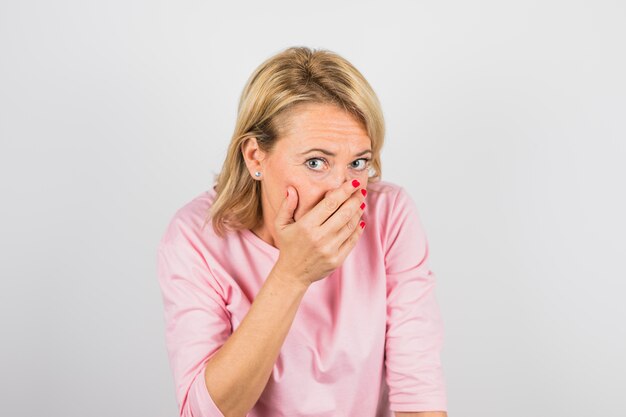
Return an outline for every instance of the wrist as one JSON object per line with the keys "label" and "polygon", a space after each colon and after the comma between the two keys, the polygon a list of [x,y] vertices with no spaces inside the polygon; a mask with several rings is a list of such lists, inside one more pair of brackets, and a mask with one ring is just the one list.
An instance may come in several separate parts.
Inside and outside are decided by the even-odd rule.
{"label": "wrist", "polygon": [[269,279],[279,284],[281,288],[288,288],[298,293],[305,293],[310,285],[310,281],[300,278],[296,276],[291,272],[287,269],[282,267],[277,263],[272,270],[270,274]]}

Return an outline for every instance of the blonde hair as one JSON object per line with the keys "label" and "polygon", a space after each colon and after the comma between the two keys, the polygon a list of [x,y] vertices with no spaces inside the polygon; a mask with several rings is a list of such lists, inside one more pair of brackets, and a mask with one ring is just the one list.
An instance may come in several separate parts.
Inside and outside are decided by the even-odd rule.
{"label": "blonde hair", "polygon": [[289,47],[264,61],[250,76],[240,96],[235,129],[221,171],[214,176],[216,197],[207,215],[203,228],[210,218],[217,236],[223,237],[228,230],[253,229],[263,220],[260,182],[251,178],[242,153],[242,144],[252,137],[256,137],[259,148],[268,153],[272,151],[277,141],[281,127],[281,120],[278,116],[282,115],[299,103],[314,103],[338,105],[361,121],[371,141],[372,152],[369,182],[378,182],[382,175],[380,155],[384,140],[385,126],[382,110],[378,98],[370,85],[360,72],[347,60],[332,51],[303,47]]}

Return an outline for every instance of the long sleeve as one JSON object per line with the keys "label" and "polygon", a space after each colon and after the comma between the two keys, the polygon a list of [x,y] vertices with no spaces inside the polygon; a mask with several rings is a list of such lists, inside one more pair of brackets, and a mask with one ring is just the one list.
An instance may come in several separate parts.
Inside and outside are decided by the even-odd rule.
{"label": "long sleeve", "polygon": [[166,344],[171,369],[173,374],[180,417],[224,417],[208,393],[204,377],[205,365],[210,358],[224,344],[231,332],[231,325],[228,312],[219,290],[219,286],[213,278],[206,260],[198,250],[195,238],[180,219],[175,217],[169,225],[157,249],[157,262],[158,278],[163,300],[164,310]]}
{"label": "long sleeve", "polygon": [[389,399],[391,411],[447,411],[447,403],[445,381],[440,357],[444,339],[443,323],[435,293],[435,276],[428,265],[428,241],[415,204],[404,188],[400,187],[389,215],[384,233],[385,247],[385,265],[387,284],[387,323],[385,353],[386,380],[389,387]]}

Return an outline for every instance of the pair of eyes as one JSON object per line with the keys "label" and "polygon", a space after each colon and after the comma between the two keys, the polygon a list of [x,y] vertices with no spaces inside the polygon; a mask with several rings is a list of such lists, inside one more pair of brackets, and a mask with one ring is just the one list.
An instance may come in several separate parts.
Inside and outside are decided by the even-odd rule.
{"label": "pair of eyes", "polygon": [[[362,161],[363,163],[359,166],[354,169],[358,171],[363,171],[369,167],[370,158],[360,158],[352,162],[353,165],[356,162]],[[323,163],[327,163],[326,159],[321,157],[316,157],[314,158],[308,159],[305,163],[309,169],[313,170],[314,171],[320,172],[321,170],[313,168],[308,162],[320,160],[325,162]]]}

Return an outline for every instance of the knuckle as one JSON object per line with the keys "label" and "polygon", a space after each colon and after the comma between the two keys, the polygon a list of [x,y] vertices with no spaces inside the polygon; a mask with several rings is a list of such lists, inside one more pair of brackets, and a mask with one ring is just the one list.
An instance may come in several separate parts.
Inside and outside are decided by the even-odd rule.
{"label": "knuckle", "polygon": [[332,197],[329,197],[324,200],[325,207],[330,210],[335,210],[337,207],[338,203],[336,199]]}
{"label": "knuckle", "polygon": [[326,245],[323,246],[319,248],[319,252],[327,261],[332,262],[332,261],[335,255],[336,256],[335,252],[330,246]]}

